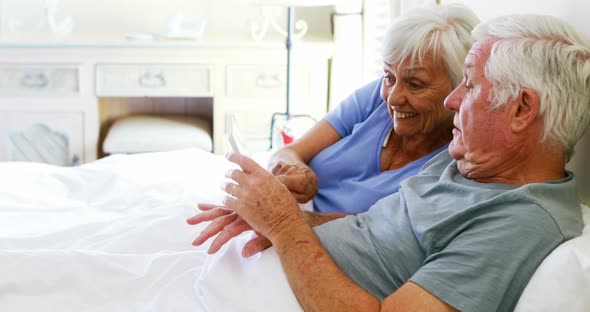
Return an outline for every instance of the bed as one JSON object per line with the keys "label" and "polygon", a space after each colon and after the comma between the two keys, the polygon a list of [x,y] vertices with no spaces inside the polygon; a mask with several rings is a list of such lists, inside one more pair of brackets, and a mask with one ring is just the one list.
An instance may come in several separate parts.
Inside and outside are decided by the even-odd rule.
{"label": "bed", "polygon": [[[32,163],[0,163],[0,311],[283,311],[302,311],[289,287],[273,248],[249,259],[241,259],[239,251],[248,233],[235,240],[215,256],[209,257],[205,252],[207,246],[196,248],[190,244],[202,227],[188,226],[184,220],[195,213],[197,201],[220,203],[224,193],[220,189],[225,171],[233,166],[222,157],[194,149],[169,152],[111,156],[82,166],[69,168]],[[590,232],[587,226],[584,235],[561,246],[542,265],[523,295],[518,311],[555,311],[554,307],[570,311],[588,311],[590,307]],[[566,292],[559,292],[556,287],[558,281],[570,286]],[[590,209],[584,208],[585,221],[590,223]]]}

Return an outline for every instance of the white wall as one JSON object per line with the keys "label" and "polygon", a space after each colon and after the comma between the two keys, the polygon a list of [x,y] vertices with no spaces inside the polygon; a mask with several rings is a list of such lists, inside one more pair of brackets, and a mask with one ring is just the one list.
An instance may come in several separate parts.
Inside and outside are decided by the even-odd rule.
{"label": "white wall", "polygon": [[[590,37],[590,21],[588,13],[590,12],[590,1],[586,0],[441,0],[440,3],[451,3],[458,2],[466,4],[473,9],[482,21],[484,21],[497,16],[509,14],[540,14],[557,16],[566,20],[587,36]],[[401,0],[401,7],[402,11],[414,7],[436,2],[433,0]]]}
{"label": "white wall", "polygon": [[[184,15],[206,17],[208,21],[205,31],[204,37],[212,37],[221,35],[248,38],[250,34],[250,21],[255,20],[262,21],[260,8],[252,5],[243,4],[240,0],[104,0],[97,1],[85,0],[58,0],[59,4],[56,16],[58,21],[68,16],[72,17],[74,24],[74,33],[81,34],[104,33],[124,33],[163,32],[166,28],[166,23],[169,16],[178,11],[182,11]],[[35,32],[44,31],[44,12],[43,3],[54,0],[0,0],[0,24],[5,32],[10,32],[11,28],[16,32]],[[295,17],[304,19],[308,22],[311,33],[329,36],[331,32],[330,15],[333,8],[326,7],[298,8]],[[286,24],[286,14],[282,13],[278,20],[281,25]],[[271,39],[281,39],[278,34],[270,32]]]}
{"label": "white wall", "polygon": [[[590,1],[584,0],[496,0],[492,1],[486,0],[463,0],[462,2],[470,6],[478,15],[482,21],[501,15],[520,13],[527,13],[551,15],[563,18],[590,37],[590,23],[587,12],[590,12]],[[449,1],[442,0],[442,4]]]}

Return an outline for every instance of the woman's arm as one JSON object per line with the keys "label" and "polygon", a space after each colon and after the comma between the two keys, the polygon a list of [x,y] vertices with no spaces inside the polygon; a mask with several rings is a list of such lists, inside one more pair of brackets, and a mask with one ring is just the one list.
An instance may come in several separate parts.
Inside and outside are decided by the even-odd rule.
{"label": "woman's arm", "polygon": [[271,156],[268,167],[270,172],[274,174],[289,189],[296,200],[301,203],[309,202],[318,191],[317,177],[311,168],[307,165],[311,159],[321,151],[341,139],[337,131],[323,118],[302,137],[291,144],[282,148]]}
{"label": "woman's arm", "polygon": [[306,222],[310,227],[314,227],[325,223],[334,220],[347,216],[347,214],[339,213],[320,213],[305,211],[303,211],[303,217]]}
{"label": "woman's arm", "polygon": [[278,162],[282,161],[288,163],[296,163],[298,162],[306,164],[316,155],[321,151],[341,139],[341,137],[337,131],[333,128],[327,120],[321,119],[299,139],[292,143],[280,149],[271,156],[268,168],[271,169],[275,167]]}
{"label": "woman's arm", "polygon": [[[210,222],[207,226],[193,242],[193,245],[199,246],[214,236],[217,236],[210,245],[207,253],[212,254],[220,250],[222,246],[235,237],[247,231],[253,230],[243,219],[234,212],[221,206],[203,203],[199,203],[198,207],[202,212],[195,215],[187,219],[187,224],[194,225],[206,222]],[[255,238],[247,242],[243,248],[242,253],[243,257],[249,257],[270,247],[273,244],[264,236],[258,234]],[[346,216],[346,214],[334,213],[317,213],[305,211],[303,213],[304,220],[312,227]]]}

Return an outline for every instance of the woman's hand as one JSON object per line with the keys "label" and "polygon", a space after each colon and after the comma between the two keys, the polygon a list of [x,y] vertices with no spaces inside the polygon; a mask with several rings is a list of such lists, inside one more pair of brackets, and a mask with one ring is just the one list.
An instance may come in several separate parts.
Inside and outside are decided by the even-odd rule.
{"label": "woman's hand", "polygon": [[318,190],[317,176],[311,168],[302,163],[290,164],[279,160],[271,170],[271,173],[289,189],[293,197],[300,203],[305,203],[309,201],[317,194]]}
{"label": "woman's hand", "polygon": [[[221,247],[235,237],[246,231],[253,230],[239,215],[224,207],[210,204],[199,203],[198,207],[202,212],[186,220],[188,224],[194,225],[210,221],[211,222],[199,235],[192,243],[195,246],[199,246],[213,236],[218,235],[211,244],[207,252],[211,254],[215,253],[221,249]],[[267,238],[256,232],[256,237],[246,243],[242,250],[243,257],[249,257],[270,247],[272,244]]]}

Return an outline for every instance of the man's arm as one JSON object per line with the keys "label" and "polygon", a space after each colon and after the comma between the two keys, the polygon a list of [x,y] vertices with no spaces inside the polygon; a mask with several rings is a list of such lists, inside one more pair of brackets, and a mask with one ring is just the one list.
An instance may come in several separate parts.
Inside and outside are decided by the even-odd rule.
{"label": "man's arm", "polygon": [[271,239],[283,266],[290,284],[304,310],[309,311],[379,311],[380,303],[377,299],[350,280],[337,266],[318,240],[310,226],[305,223],[293,222],[290,227],[282,231]]}
{"label": "man's arm", "polygon": [[416,284],[409,282],[381,302],[356,284],[342,272],[321,244],[310,227],[305,224],[298,224],[294,222],[292,226],[278,233],[273,239],[273,243],[286,273],[291,286],[305,311],[457,311]]}
{"label": "man's arm", "polygon": [[253,161],[239,154],[230,154],[228,159],[240,165],[243,171],[233,170],[228,176],[238,184],[229,183],[225,185],[226,192],[234,195],[225,197],[224,204],[239,215],[254,229],[270,240],[275,247],[291,286],[305,311],[372,311],[419,310],[440,311],[454,311],[451,307],[415,284],[408,283],[389,296],[382,302],[354,283],[347,275],[342,272],[324,248],[287,189],[283,184]]}

